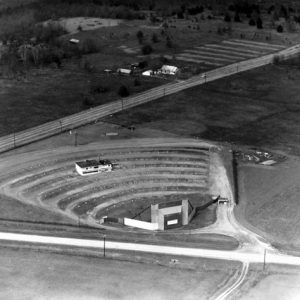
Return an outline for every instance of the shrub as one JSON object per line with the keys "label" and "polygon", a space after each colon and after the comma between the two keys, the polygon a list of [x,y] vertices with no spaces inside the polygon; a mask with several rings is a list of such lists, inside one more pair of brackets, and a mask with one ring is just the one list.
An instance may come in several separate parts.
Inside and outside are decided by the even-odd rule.
{"label": "shrub", "polygon": [[277,31],[278,33],[282,33],[283,31],[283,26],[282,25],[278,25],[277,27]]}
{"label": "shrub", "polygon": [[143,61],[139,62],[139,68],[142,69],[146,68],[148,66],[148,62],[146,61]]}
{"label": "shrub", "polygon": [[280,64],[280,63],[283,59],[284,58],[280,55],[274,55],[273,60],[273,64],[277,65]]}
{"label": "shrub", "polygon": [[33,34],[36,38],[36,41],[39,43],[50,43],[54,44],[55,43],[57,38],[62,35],[68,32],[60,25],[58,24],[51,24],[51,23],[47,25],[39,25],[35,27]]}
{"label": "shrub", "polygon": [[95,104],[95,100],[93,96],[91,95],[85,95],[83,96],[83,100],[82,102],[84,106],[91,106]]}
{"label": "shrub", "polygon": [[238,12],[236,12],[234,18],[234,22],[241,22],[241,20]]}
{"label": "shrub", "polygon": [[173,47],[173,44],[170,37],[168,36],[166,39],[166,47],[171,48]]}
{"label": "shrub", "polygon": [[104,93],[108,92],[109,90],[109,88],[105,86],[99,85],[95,85],[91,86],[90,90],[91,94]]}
{"label": "shrub", "polygon": [[227,13],[226,12],[224,19],[225,22],[231,22],[231,16]]}
{"label": "shrub", "polygon": [[152,38],[152,42],[154,43],[158,43],[159,41],[158,37],[156,33],[153,33]]}
{"label": "shrub", "polygon": [[256,25],[256,21],[255,23],[254,19],[251,18],[249,21],[249,25],[251,26],[255,26]]}
{"label": "shrub", "polygon": [[152,53],[153,51],[153,47],[152,49],[151,45],[144,45],[141,50],[142,50],[143,55],[148,55]]}
{"label": "shrub", "polygon": [[139,30],[136,35],[138,40],[140,44],[143,42],[144,35],[142,31],[140,30]]}
{"label": "shrub", "polygon": [[94,69],[92,65],[89,61],[85,60],[83,64],[83,66],[84,70],[85,70],[90,73],[93,72]]}
{"label": "shrub", "polygon": [[141,86],[141,83],[139,79],[135,78],[134,81],[134,86]]}
{"label": "shrub", "polygon": [[130,95],[128,88],[124,85],[120,86],[120,87],[118,91],[119,96],[124,97],[126,97]]}
{"label": "shrub", "polygon": [[258,29],[262,29],[263,27],[262,19],[259,17],[258,16],[256,24]]}
{"label": "shrub", "polygon": [[88,54],[95,53],[99,52],[100,48],[96,41],[93,39],[90,38],[83,40],[79,48],[81,54]]}

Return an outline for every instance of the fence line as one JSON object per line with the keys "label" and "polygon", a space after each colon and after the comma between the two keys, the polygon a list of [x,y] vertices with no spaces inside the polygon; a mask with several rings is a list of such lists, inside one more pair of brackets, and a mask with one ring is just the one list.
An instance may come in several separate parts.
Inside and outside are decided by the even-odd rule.
{"label": "fence line", "polygon": [[199,85],[238,73],[266,65],[272,63],[277,55],[281,59],[287,59],[292,57],[300,52],[300,44],[299,44],[272,54],[235,63],[206,72],[193,77],[187,80],[174,83],[170,83],[157,87],[127,98],[118,100],[59,119],[49,122],[43,124],[26,130],[0,137],[0,153],[10,150],[15,148],[62,132],[68,130],[93,122],[108,115],[116,113],[121,111],[171,94]]}

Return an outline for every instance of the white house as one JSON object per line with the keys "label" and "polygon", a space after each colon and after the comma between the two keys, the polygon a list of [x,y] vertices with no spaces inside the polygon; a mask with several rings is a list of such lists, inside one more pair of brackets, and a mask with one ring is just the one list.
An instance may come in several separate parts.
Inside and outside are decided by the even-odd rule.
{"label": "white house", "polygon": [[167,65],[163,65],[161,68],[161,72],[162,74],[175,75],[178,73],[179,69],[178,67],[174,66]]}
{"label": "white house", "polygon": [[131,75],[132,74],[132,70],[130,69],[118,68],[117,71],[118,74],[123,75]]}
{"label": "white house", "polygon": [[76,171],[82,176],[90,175],[98,173],[107,172],[113,171],[112,170],[112,163],[108,160],[87,160],[83,161],[77,162],[75,164]]}

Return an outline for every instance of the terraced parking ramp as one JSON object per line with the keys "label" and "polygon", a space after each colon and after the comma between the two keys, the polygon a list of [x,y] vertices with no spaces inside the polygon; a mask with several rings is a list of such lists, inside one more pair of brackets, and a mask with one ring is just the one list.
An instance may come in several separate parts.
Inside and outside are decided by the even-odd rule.
{"label": "terraced parking ramp", "polygon": [[[32,152],[9,157],[1,160],[0,193],[26,203],[59,213],[92,226],[100,226],[99,219],[108,213],[112,213],[120,207],[126,207],[124,214],[130,217],[136,214],[139,205],[146,207],[156,201],[172,200],[172,196],[186,198],[191,194],[194,200],[198,194],[200,198],[208,194],[210,151],[213,145],[201,141],[190,139],[133,139],[124,141],[112,141],[105,144],[94,144],[76,147],[59,148],[54,151]],[[75,162],[87,159],[97,159],[99,156],[112,161],[114,167],[112,172],[102,173],[86,176],[80,176],[75,170]]]}

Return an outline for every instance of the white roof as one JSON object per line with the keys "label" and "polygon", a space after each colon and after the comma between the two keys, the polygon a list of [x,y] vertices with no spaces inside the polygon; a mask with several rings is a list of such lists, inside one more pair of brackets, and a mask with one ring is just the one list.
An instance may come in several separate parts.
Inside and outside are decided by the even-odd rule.
{"label": "white roof", "polygon": [[142,74],[142,75],[147,76],[151,76],[153,71],[151,70],[146,70],[148,71],[144,71]]}
{"label": "white roof", "polygon": [[120,68],[116,70],[118,71],[116,72],[119,72],[129,74],[133,71],[129,69]]}
{"label": "white roof", "polygon": [[164,73],[165,72],[176,73],[178,71],[178,67],[174,66],[167,65],[163,65],[161,69]]}
{"label": "white roof", "polygon": [[68,40],[72,43],[77,43],[75,44],[79,43],[79,40],[78,39],[71,38],[73,39]]}

